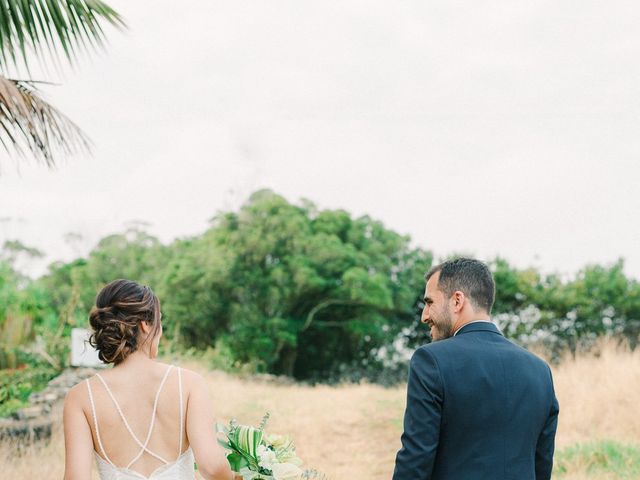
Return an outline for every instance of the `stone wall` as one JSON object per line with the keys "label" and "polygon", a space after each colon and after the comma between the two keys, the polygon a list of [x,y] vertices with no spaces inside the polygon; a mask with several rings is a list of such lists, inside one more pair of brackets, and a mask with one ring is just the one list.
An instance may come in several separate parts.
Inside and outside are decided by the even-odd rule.
{"label": "stone wall", "polygon": [[90,368],[68,368],[57,377],[51,380],[42,391],[32,393],[29,398],[29,406],[16,411],[10,418],[0,418],[0,440],[9,439],[21,442],[30,442],[49,438],[51,434],[53,421],[51,415],[52,410],[59,402],[63,401],[69,389],[78,383],[94,374],[97,370]]}

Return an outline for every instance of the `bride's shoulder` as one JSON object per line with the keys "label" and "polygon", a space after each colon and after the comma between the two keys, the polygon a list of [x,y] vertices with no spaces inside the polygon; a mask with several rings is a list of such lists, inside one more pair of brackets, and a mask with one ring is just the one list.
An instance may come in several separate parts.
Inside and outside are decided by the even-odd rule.
{"label": "bride's shoulder", "polygon": [[178,367],[180,368],[182,377],[184,381],[193,383],[196,382],[196,383],[204,380],[204,376],[196,371],[186,368],[182,367]]}
{"label": "bride's shoulder", "polygon": [[204,388],[207,388],[207,380],[203,374],[189,368],[179,367],[180,368],[183,386],[188,392],[190,392]]}
{"label": "bride's shoulder", "polygon": [[84,408],[87,403],[88,395],[86,383],[86,379],[79,382],[73,386],[66,392],[64,400],[64,405],[66,409],[71,408]]}

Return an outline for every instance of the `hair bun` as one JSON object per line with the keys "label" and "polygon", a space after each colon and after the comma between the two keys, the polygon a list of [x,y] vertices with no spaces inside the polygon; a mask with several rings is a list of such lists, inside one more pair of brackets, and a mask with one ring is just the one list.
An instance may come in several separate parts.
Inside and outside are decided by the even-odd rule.
{"label": "hair bun", "polygon": [[103,288],[97,296],[96,301],[89,314],[89,321],[93,331],[89,339],[89,343],[98,350],[98,356],[103,362],[117,364],[121,362],[138,349],[139,325],[142,320],[155,325],[153,337],[159,328],[159,303],[157,298],[149,288],[128,280],[115,280]]}

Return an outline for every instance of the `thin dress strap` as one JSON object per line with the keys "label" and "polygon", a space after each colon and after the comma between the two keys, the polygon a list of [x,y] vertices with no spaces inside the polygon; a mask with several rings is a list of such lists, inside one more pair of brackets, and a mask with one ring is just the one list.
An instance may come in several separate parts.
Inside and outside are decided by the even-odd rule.
{"label": "thin dress strap", "polygon": [[157,407],[159,396],[172,366],[171,364],[167,369],[165,373],[155,397],[151,421],[147,436],[144,444],[141,442],[132,430],[123,413],[117,401],[107,384],[99,373],[96,374],[106,389],[127,429],[134,440],[141,448],[140,452],[136,456],[127,466],[126,468],[128,468],[139,459],[143,452],[145,451],[166,464],[170,463],[159,455],[153,452],[147,448],[148,443],[154,426]]}
{"label": "thin dress strap", "polygon": [[94,422],[95,431],[99,446],[103,456],[111,465],[115,467],[113,463],[107,455],[105,450],[101,441],[97,419],[95,405],[90,384],[89,380],[87,377],[86,382],[87,387],[92,410],[92,415]]}
{"label": "thin dress strap", "polygon": [[180,423],[179,434],[179,440],[178,459],[182,453],[183,429],[184,422],[183,413],[183,396],[182,385],[181,368],[177,367],[178,378],[179,396]]}

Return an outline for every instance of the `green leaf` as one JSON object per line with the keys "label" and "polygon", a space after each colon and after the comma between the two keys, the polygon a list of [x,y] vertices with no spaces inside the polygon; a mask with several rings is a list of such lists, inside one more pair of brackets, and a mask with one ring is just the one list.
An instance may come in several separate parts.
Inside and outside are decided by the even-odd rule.
{"label": "green leaf", "polygon": [[226,449],[231,450],[232,448],[231,444],[227,441],[221,440],[222,439],[217,439],[218,444],[222,446],[222,447]]}
{"label": "green leaf", "polygon": [[51,59],[58,60],[56,47],[60,48],[69,62],[75,61],[77,51],[99,46],[104,43],[104,34],[101,23],[105,22],[119,28],[125,27],[125,23],[118,13],[101,0],[3,0],[0,4],[0,66],[6,67],[8,63],[17,64],[17,57],[22,58],[22,63],[28,68],[28,56],[31,51],[43,61],[43,45],[47,46]]}
{"label": "green leaf", "polygon": [[234,452],[227,455],[227,460],[229,461],[230,467],[234,472],[239,472],[241,468],[245,467],[249,467],[249,463],[244,456],[236,452]]}

